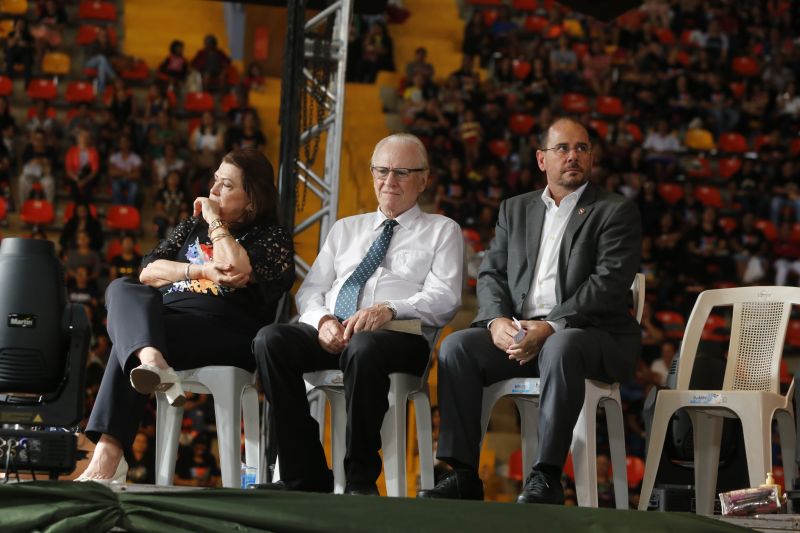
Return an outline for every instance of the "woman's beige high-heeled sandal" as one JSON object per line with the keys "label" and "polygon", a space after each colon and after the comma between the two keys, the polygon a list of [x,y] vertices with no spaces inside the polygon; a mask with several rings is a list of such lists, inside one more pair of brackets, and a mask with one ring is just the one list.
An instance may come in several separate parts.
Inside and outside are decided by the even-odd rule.
{"label": "woman's beige high-heeled sandal", "polygon": [[93,482],[106,485],[112,485],[125,484],[128,471],[128,465],[124,457],[122,457],[119,462],[115,472],[111,478],[92,478],[86,477],[85,472],[73,481],[80,482]]}

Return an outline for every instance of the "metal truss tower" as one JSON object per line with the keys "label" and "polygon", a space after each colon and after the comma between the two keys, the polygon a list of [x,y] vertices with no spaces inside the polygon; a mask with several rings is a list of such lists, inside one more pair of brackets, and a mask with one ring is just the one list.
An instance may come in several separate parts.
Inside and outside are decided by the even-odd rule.
{"label": "metal truss tower", "polygon": [[[278,187],[284,225],[296,235],[309,230],[319,223],[319,247],[323,242],[337,216],[344,107],[345,80],[349,28],[353,10],[353,0],[335,0],[306,21],[306,0],[288,1],[287,12],[288,31],[284,60],[284,76],[282,81],[280,118],[281,136],[279,180]],[[318,198],[321,204],[320,209],[295,225],[295,219],[299,194],[303,204],[307,191]],[[312,170],[324,134],[324,167],[321,174]],[[295,259],[298,275],[304,278],[311,266],[296,254]]]}

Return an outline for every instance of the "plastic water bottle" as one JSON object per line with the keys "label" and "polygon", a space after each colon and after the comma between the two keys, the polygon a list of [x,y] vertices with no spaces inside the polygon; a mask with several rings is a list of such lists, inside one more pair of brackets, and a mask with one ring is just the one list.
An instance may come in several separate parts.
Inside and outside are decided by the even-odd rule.
{"label": "plastic water bottle", "polygon": [[249,466],[244,463],[241,463],[241,488],[244,489],[248,488],[248,486],[256,483],[257,468],[255,467]]}

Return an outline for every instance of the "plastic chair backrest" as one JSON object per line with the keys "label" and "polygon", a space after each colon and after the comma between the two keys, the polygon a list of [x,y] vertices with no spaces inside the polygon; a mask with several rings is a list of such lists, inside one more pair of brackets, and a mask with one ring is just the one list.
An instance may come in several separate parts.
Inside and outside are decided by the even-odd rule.
{"label": "plastic chair backrest", "polygon": [[779,366],[792,304],[800,304],[800,287],[756,286],[706,290],[699,295],[688,321],[680,352],[680,364],[678,369],[676,390],[688,390],[697,350],[704,328],[713,308],[721,306],[733,306],[733,312],[726,370],[722,390],[744,390],[767,391],[779,394]]}

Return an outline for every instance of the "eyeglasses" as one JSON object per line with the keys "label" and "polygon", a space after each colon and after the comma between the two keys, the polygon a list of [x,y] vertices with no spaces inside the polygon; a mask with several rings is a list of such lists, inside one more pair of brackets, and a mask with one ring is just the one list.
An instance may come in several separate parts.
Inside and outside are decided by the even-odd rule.
{"label": "eyeglasses", "polygon": [[379,166],[371,166],[372,173],[375,179],[382,180],[387,179],[390,173],[393,173],[395,177],[398,181],[405,181],[409,179],[412,173],[425,171],[428,168],[391,168]]}
{"label": "eyeglasses", "polygon": [[541,151],[551,151],[555,152],[558,156],[564,156],[568,155],[570,151],[574,149],[577,154],[581,155],[585,155],[590,154],[592,149],[590,145],[586,143],[578,143],[571,147],[571,146],[565,143],[562,143],[550,148],[541,149]]}

